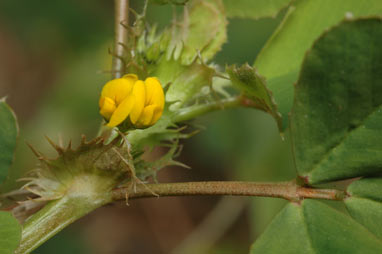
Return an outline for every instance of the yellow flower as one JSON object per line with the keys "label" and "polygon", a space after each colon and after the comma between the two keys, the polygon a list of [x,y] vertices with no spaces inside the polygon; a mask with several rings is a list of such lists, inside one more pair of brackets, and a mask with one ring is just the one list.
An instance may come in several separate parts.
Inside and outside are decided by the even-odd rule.
{"label": "yellow flower", "polygon": [[112,80],[106,83],[102,90],[99,102],[100,114],[108,121],[107,126],[114,127],[119,125],[128,119],[132,125],[138,128],[142,128],[150,126],[156,123],[161,116],[164,108],[164,93],[161,85],[158,79],[154,77],[148,77],[145,81],[139,80],[137,76],[133,74],[128,74],[120,78]]}

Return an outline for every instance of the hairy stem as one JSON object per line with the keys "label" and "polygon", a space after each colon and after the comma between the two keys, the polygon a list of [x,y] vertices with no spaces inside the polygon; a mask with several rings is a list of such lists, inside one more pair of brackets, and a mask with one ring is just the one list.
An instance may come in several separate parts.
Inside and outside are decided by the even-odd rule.
{"label": "hairy stem", "polygon": [[15,252],[16,254],[29,253],[45,242],[70,224],[99,207],[112,202],[111,189],[118,183],[117,179],[97,175],[87,174],[75,176],[71,183],[67,183],[67,188],[65,195],[59,199],[50,201],[41,210],[34,214],[23,224],[22,237],[19,247]]}
{"label": "hairy stem", "polygon": [[127,45],[128,33],[127,29],[122,25],[128,23],[129,0],[115,0],[115,37],[114,42],[113,63],[112,68],[113,78],[120,78],[125,72],[125,63],[122,61],[126,54],[124,47],[124,45]]}
{"label": "hairy stem", "polygon": [[154,193],[160,196],[183,196],[206,195],[221,195],[244,196],[253,196],[270,197],[283,198],[290,201],[296,202],[305,198],[319,199],[336,200],[342,200],[345,195],[343,191],[332,189],[321,189],[301,187],[293,182],[263,183],[253,182],[228,181],[213,181],[209,182],[195,182],[173,183],[138,185],[134,191],[129,188],[120,188],[113,190],[113,201],[124,200],[127,196],[129,199],[134,198],[157,197],[152,193]]}
{"label": "hairy stem", "polygon": [[127,198],[138,198],[164,196],[183,196],[206,195],[256,196],[283,198],[293,202],[298,202],[305,198],[336,200],[342,200],[345,196],[343,191],[332,189],[321,189],[302,187],[293,182],[262,183],[254,182],[226,181],[194,182],[152,184],[140,184],[133,188],[120,188],[112,190],[112,186],[116,185],[115,179],[105,179],[104,177],[95,175],[86,175],[81,177],[77,177],[71,185],[66,195],[59,200],[51,201],[41,210],[28,219],[28,220],[23,226],[22,239],[19,247],[14,253],[29,253],[43,243],[67,226],[81,217],[101,206],[114,201],[123,200]]}
{"label": "hairy stem", "polygon": [[236,107],[241,106],[241,97],[239,96],[240,97],[236,97],[215,101],[213,102],[200,105],[193,106],[186,108],[182,109],[174,118],[174,122],[178,122],[187,121],[195,118],[198,116],[214,111],[224,109],[232,108]]}
{"label": "hairy stem", "polygon": [[23,225],[22,240],[19,247],[15,252],[16,254],[29,253],[45,242],[66,227],[83,216],[108,202],[106,199],[104,203],[93,203],[90,197],[87,203],[86,200],[74,199],[64,197],[58,200],[53,201],[48,204],[41,210],[35,214]]}

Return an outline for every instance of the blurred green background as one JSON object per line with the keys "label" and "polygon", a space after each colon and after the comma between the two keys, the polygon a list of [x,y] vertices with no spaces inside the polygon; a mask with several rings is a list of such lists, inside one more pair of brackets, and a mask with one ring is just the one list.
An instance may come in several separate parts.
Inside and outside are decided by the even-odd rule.
{"label": "blurred green background", "polygon": [[[77,145],[81,134],[85,134],[90,138],[96,134],[101,121],[97,104],[100,89],[110,77],[111,59],[107,49],[112,47],[113,29],[113,1],[107,0],[58,1],[28,0],[0,0],[0,97],[8,96],[7,100],[17,114],[20,126],[20,135],[15,163],[9,181],[0,188],[4,191],[15,188],[14,180],[33,168],[37,161],[26,145],[26,141],[49,156],[56,156],[44,138],[45,134],[56,141],[62,139],[66,144],[70,139]],[[132,200],[129,207],[122,203],[101,208],[67,228],[34,252],[39,254],[60,253],[219,253],[247,253],[250,245],[284,203],[282,200],[261,198],[182,197],[139,200]],[[272,118],[259,110],[237,109],[213,113],[197,120],[197,124],[206,127],[201,133],[184,142],[184,151],[179,159],[193,169],[168,168],[159,173],[159,180],[163,182],[201,180],[239,180],[264,181],[287,180],[294,176],[291,170],[287,143],[282,141]],[[228,27],[228,41],[213,61],[219,65],[253,63],[257,55],[282,18],[284,11],[276,17],[257,20],[241,19],[230,19]],[[171,21],[172,6],[153,6],[149,5],[147,18],[163,27]],[[140,10],[142,1],[132,0],[132,8]]]}

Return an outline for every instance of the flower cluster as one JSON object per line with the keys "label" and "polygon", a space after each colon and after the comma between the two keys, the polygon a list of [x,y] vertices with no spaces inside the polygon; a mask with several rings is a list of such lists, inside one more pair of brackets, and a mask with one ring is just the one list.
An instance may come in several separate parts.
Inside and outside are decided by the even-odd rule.
{"label": "flower cluster", "polygon": [[102,90],[99,102],[100,114],[108,121],[107,126],[112,127],[118,126],[126,121],[134,127],[139,128],[143,128],[148,127],[156,123],[161,116],[164,108],[164,93],[161,85],[158,79],[154,77],[148,77],[145,81],[139,80],[137,76],[133,74],[128,74],[120,78],[112,80],[106,83]]}

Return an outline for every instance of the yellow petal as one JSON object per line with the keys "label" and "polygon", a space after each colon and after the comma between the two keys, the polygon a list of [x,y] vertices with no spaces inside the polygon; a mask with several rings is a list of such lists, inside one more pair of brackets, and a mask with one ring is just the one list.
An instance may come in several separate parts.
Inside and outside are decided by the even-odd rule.
{"label": "yellow petal", "polygon": [[146,100],[145,104],[146,106],[151,105],[156,105],[162,109],[164,108],[164,94],[163,89],[158,79],[154,77],[150,77],[145,80],[146,92]]}
{"label": "yellow petal", "polygon": [[101,96],[100,95],[99,104],[99,108],[101,109],[104,102],[105,97]]}
{"label": "yellow petal", "polygon": [[150,125],[151,125],[155,124],[158,121],[161,116],[163,112],[163,108],[162,110],[159,106],[156,106],[153,112],[153,117],[150,123]]}
{"label": "yellow petal", "polygon": [[154,111],[156,107],[155,105],[152,105],[145,107],[139,119],[138,120],[136,125],[140,127],[142,127],[149,126],[152,120]]}
{"label": "yellow petal", "polygon": [[140,116],[144,108],[145,104],[145,86],[143,81],[139,80],[135,82],[132,92],[132,96],[135,98],[135,102],[130,114],[130,119],[133,124],[135,124]]}
{"label": "yellow petal", "polygon": [[116,104],[117,105],[118,105],[130,94],[135,81],[135,80],[131,79],[119,78],[110,81],[106,83],[102,90],[101,95],[101,97],[108,97],[114,100]]}
{"label": "yellow petal", "polygon": [[118,125],[124,121],[127,118],[131,111],[134,105],[135,100],[133,96],[129,95],[116,109],[112,115],[108,124],[107,125],[107,126],[112,127],[114,127]]}
{"label": "yellow petal", "polygon": [[127,74],[122,77],[122,78],[130,80],[134,82],[136,82],[138,79],[137,75],[133,74]]}
{"label": "yellow petal", "polygon": [[110,119],[111,116],[116,109],[115,101],[108,97],[101,97],[99,102],[100,106],[100,114],[106,118],[106,119]]}

